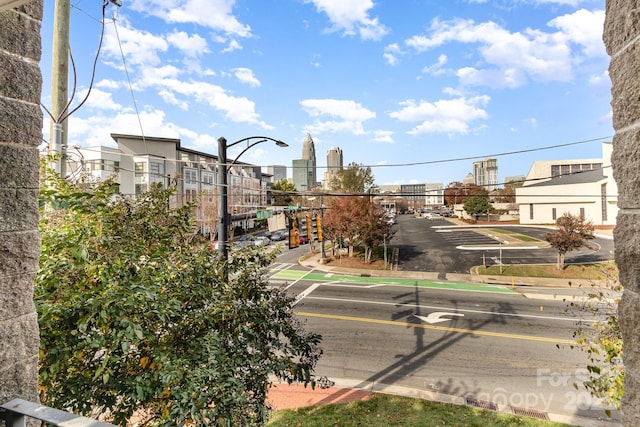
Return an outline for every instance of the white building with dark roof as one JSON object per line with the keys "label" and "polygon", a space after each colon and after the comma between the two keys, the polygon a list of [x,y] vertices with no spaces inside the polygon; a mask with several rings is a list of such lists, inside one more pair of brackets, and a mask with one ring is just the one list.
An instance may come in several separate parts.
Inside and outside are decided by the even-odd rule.
{"label": "white building with dark roof", "polygon": [[534,162],[527,176],[523,186],[515,189],[521,224],[555,224],[556,220],[566,213],[582,217],[596,225],[615,225],[618,211],[617,201],[618,193],[611,166],[612,143],[603,143],[603,158],[594,159],[560,160]]}

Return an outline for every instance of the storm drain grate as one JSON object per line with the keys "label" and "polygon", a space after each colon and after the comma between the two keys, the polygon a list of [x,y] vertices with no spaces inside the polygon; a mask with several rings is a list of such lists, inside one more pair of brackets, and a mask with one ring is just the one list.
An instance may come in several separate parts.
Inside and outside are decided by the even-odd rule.
{"label": "storm drain grate", "polygon": [[549,415],[545,412],[533,409],[520,408],[511,406],[512,413],[519,416],[523,416],[535,418],[543,420],[550,420]]}
{"label": "storm drain grate", "polygon": [[494,411],[497,411],[498,408],[496,404],[492,402],[476,399],[472,397],[465,397],[465,400],[467,405],[479,408],[486,409]]}

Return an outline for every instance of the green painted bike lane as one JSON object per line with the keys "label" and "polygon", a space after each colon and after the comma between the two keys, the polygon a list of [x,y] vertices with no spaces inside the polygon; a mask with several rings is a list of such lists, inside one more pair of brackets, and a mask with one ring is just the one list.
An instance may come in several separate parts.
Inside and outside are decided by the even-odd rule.
{"label": "green painted bike lane", "polygon": [[276,270],[271,278],[279,280],[309,280],[317,282],[344,282],[371,285],[404,286],[451,290],[512,294],[516,294],[517,292],[505,286],[484,284],[430,280],[424,280],[404,278],[371,277],[344,275],[329,273],[323,273],[295,270]]}

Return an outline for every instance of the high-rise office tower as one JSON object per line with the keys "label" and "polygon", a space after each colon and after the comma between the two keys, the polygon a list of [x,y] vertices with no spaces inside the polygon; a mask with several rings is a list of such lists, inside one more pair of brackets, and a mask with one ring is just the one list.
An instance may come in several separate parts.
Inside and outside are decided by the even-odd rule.
{"label": "high-rise office tower", "polygon": [[302,153],[302,159],[311,161],[312,169],[311,173],[312,173],[309,185],[310,185],[310,189],[316,186],[317,181],[316,174],[316,160],[314,143],[312,137],[308,132],[303,142]]}
{"label": "high-rise office tower", "polygon": [[331,147],[327,153],[327,166],[329,174],[336,174],[338,171],[343,169],[343,154],[342,150],[338,147]]}
{"label": "high-rise office tower", "polygon": [[323,188],[330,189],[331,183],[333,179],[343,167],[343,154],[342,150],[338,147],[331,147],[327,153],[327,169],[324,174],[323,181]]}

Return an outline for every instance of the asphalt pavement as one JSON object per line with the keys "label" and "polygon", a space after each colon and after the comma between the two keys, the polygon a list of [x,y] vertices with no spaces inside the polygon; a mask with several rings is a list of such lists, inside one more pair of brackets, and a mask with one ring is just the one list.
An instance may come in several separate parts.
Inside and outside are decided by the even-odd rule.
{"label": "asphalt pavement", "polygon": [[[573,280],[559,279],[523,277],[507,277],[479,275],[472,269],[471,274],[459,274],[435,272],[359,269],[323,264],[319,251],[317,253],[307,254],[299,259],[299,264],[308,268],[335,274],[373,277],[406,278],[421,280],[443,280],[459,282],[498,284],[515,287],[527,298],[538,299],[558,298],[557,288],[576,288],[581,285],[594,285],[592,280]],[[328,385],[313,389],[297,384],[274,384],[269,393],[269,400],[275,410],[330,403],[337,403],[368,399],[371,392],[394,394],[420,398],[434,401],[458,404],[466,404],[464,398],[402,387],[377,383],[363,388],[360,381],[331,378],[324,381]],[[620,422],[616,420],[582,418],[558,414],[547,414],[552,421],[584,426],[621,426]],[[597,230],[598,237],[612,239],[612,229]],[[468,224],[457,222],[461,225],[468,226]],[[515,241],[510,244],[523,244]],[[449,220],[456,224],[457,220]],[[357,389],[355,383],[360,384]]]}

